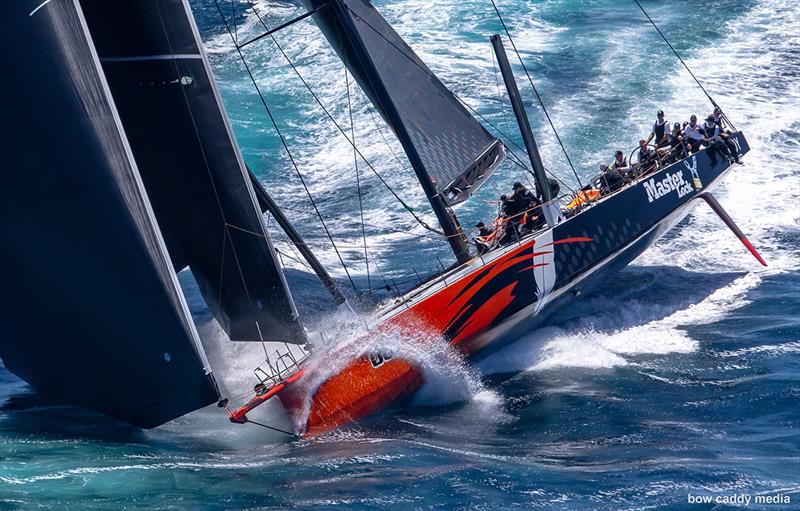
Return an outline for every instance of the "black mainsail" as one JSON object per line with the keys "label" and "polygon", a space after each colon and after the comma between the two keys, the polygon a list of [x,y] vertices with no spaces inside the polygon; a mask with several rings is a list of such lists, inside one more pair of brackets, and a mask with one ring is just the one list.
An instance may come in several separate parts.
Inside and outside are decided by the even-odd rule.
{"label": "black mainsail", "polygon": [[233,341],[278,341],[294,343],[305,343],[305,334],[261,217],[247,171],[229,125],[188,5],[183,0],[79,0],[143,180],[165,238],[176,270],[189,266],[211,311]]}
{"label": "black mainsail", "polygon": [[0,340],[0,356],[7,368],[45,393],[145,427],[152,427],[218,400],[218,391],[169,260],[78,3],[70,1],[30,1],[0,1],[0,57],[9,64],[2,79],[4,131],[0,143],[3,157],[0,196],[0,281],[0,320],[5,328]]}
{"label": "black mainsail", "polygon": [[[461,242],[463,236],[448,206],[466,200],[489,176],[505,157],[503,143],[491,136],[442,83],[367,0],[304,0],[304,4],[311,10],[319,9],[314,18],[320,29],[353,75],[365,93],[397,135],[451,243]],[[457,254],[466,248],[453,246]]]}

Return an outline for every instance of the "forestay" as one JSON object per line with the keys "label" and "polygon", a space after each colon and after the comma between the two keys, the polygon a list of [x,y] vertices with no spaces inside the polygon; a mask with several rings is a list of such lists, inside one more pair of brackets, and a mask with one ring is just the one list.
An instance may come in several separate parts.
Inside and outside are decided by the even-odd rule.
{"label": "forestay", "polygon": [[188,5],[180,0],[80,0],[91,33],[134,154],[176,269],[189,266],[212,313],[232,339],[238,341],[278,341],[301,343],[306,341],[294,304],[256,204],[250,181],[218,94]]}
{"label": "forestay", "polygon": [[[410,143],[420,157],[427,173],[439,192],[443,192],[450,204],[461,202],[475,192],[501,162],[505,155],[503,143],[491,136],[442,83],[367,0],[303,0],[307,8],[314,9],[324,6],[314,17],[319,27],[366,94],[390,126],[398,130],[397,122],[401,122],[409,135],[409,140],[399,139],[408,154]],[[390,106],[399,114],[399,119],[390,113]]]}

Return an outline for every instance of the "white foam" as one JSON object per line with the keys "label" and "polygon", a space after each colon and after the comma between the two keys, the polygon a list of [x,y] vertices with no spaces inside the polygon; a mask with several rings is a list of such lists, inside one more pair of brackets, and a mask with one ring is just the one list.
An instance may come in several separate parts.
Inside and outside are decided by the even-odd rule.
{"label": "white foam", "polygon": [[[781,134],[782,130],[800,131],[800,82],[794,77],[800,69],[795,61],[782,59],[779,64],[772,61],[800,46],[797,16],[785,1],[775,0],[761,3],[746,14],[729,22],[723,30],[729,35],[721,52],[719,47],[703,49],[687,61],[691,69],[699,70],[701,79],[739,128],[745,132],[752,149],[745,159],[746,167],[734,169],[717,194],[726,209],[773,268],[794,269],[800,267],[800,258],[796,247],[788,246],[777,235],[788,230],[797,230],[800,223],[800,209],[796,205],[800,191],[800,156],[796,139]],[[715,271],[755,268],[754,259],[704,205],[694,211],[686,228],[680,230],[676,237],[648,252],[639,262],[646,264],[658,264],[666,258],[681,266]],[[679,91],[669,100],[669,111],[702,113],[709,109],[701,92],[690,86],[684,72],[670,78],[673,90]]]}
{"label": "white foam", "polygon": [[306,378],[303,383],[303,390],[306,400],[305,413],[296,418],[295,429],[302,430],[311,404],[311,399],[321,385],[332,376],[341,372],[354,360],[371,353],[389,353],[392,358],[405,360],[421,371],[424,382],[423,387],[415,394],[413,404],[417,406],[428,406],[467,401],[482,390],[479,374],[467,365],[459,354],[447,343],[440,338],[426,335],[421,328],[411,337],[404,331],[366,332],[362,318],[341,310],[337,315],[325,321],[330,328],[326,331],[326,337],[335,341],[331,345],[321,348],[308,366]]}
{"label": "white foam", "polygon": [[[700,302],[657,319],[637,323],[637,319],[658,313],[637,306],[633,303],[608,303],[604,309],[613,309],[609,315],[581,319],[575,324],[560,328],[551,327],[539,329],[496,354],[489,357],[480,364],[481,371],[486,374],[530,370],[546,370],[561,367],[596,368],[610,368],[628,365],[634,356],[647,355],[665,355],[673,353],[690,353],[699,349],[698,341],[690,337],[684,327],[693,325],[707,324],[723,318],[731,312],[749,303],[746,297],[747,293],[761,282],[763,274],[746,274],[714,292]],[[626,323],[631,326],[616,329],[613,326]]]}

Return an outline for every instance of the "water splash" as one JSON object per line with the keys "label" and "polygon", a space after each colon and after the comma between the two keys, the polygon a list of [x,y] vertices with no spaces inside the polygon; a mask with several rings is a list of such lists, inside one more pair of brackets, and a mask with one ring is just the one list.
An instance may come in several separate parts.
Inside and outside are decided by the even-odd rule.
{"label": "water splash", "polygon": [[[603,309],[613,311],[605,316],[585,317],[558,327],[541,328],[523,337],[513,345],[489,357],[479,364],[483,374],[523,371],[539,371],[565,367],[573,367],[603,369],[629,365],[632,356],[645,355],[664,355],[676,353],[693,353],[700,345],[686,330],[687,326],[713,323],[749,303],[747,293],[760,284],[766,273],[746,274],[714,292],[698,303],[682,308],[656,319],[646,320],[659,312],[635,302],[606,303]],[[620,324],[630,326],[618,328]]]}
{"label": "water splash", "polygon": [[427,334],[423,328],[416,329],[409,335],[409,329],[397,329],[367,330],[362,316],[345,310],[341,310],[325,320],[325,336],[329,341],[328,345],[318,347],[306,370],[307,374],[302,384],[304,410],[293,419],[297,430],[301,430],[307,420],[313,396],[324,382],[345,370],[350,363],[370,354],[389,354],[392,359],[402,359],[421,372],[424,383],[414,396],[412,406],[432,406],[467,401],[483,391],[479,372],[467,365],[461,355],[442,338]]}

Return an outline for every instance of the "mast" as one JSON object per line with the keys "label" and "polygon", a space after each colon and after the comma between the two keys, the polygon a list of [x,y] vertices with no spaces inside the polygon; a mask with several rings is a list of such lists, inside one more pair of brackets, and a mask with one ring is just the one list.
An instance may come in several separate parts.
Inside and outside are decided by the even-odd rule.
{"label": "mast", "polygon": [[297,249],[311,267],[325,287],[331,294],[338,304],[346,303],[346,299],[334,281],[307,245],[303,239],[286,217],[278,206],[248,167],[248,171],[257,199],[262,210],[269,211]]}
{"label": "mast", "polygon": [[[550,203],[552,198],[544,166],[536,143],[532,133],[528,118],[501,39],[499,35],[495,34],[490,38],[493,46],[510,100],[534,173],[537,191],[537,195],[546,203]],[[544,213],[548,226],[552,227],[558,220],[559,215],[553,209],[552,205],[543,207]]]}
{"label": "mast", "polygon": [[367,72],[367,79],[378,97],[382,112],[394,130],[405,151],[413,169],[453,251],[459,263],[464,263],[470,259],[468,247],[466,238],[446,198],[440,193],[429,172],[423,162],[412,138],[407,129],[395,104],[384,83],[378,78],[379,74],[372,59],[361,57],[369,54],[360,37],[357,37],[358,31],[348,13],[348,7],[340,0],[332,0],[328,3],[336,12],[340,21],[344,26],[345,32],[344,36],[356,51],[355,57]]}

